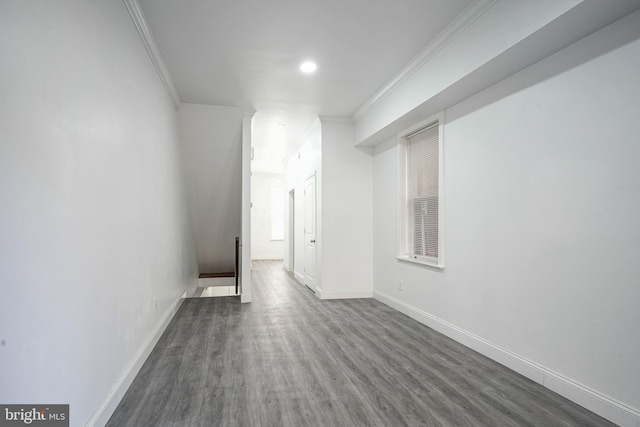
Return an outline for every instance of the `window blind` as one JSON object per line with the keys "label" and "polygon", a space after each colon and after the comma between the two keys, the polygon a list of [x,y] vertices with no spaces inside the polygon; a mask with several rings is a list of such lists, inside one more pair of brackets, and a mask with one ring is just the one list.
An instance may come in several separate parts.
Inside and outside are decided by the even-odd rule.
{"label": "window blind", "polygon": [[438,218],[439,196],[439,128],[437,123],[405,137],[407,141],[407,231],[408,255],[414,258],[438,260]]}

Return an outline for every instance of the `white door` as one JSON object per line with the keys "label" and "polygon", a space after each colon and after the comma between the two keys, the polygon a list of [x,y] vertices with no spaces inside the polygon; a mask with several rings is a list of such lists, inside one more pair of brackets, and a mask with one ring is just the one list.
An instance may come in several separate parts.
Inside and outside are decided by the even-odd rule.
{"label": "white door", "polygon": [[316,290],[315,284],[316,274],[316,203],[315,180],[315,174],[305,180],[304,195],[304,240],[305,244],[304,257],[304,271],[305,285],[315,292]]}
{"label": "white door", "polygon": [[294,271],[295,265],[295,217],[295,194],[293,188],[289,193],[289,232],[288,236],[289,258],[288,262],[289,268],[289,272]]}

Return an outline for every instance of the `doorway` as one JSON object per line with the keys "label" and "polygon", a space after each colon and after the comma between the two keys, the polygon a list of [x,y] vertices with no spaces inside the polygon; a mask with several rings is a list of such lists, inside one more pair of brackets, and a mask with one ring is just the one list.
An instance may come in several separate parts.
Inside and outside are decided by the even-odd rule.
{"label": "doorway", "polygon": [[295,189],[291,189],[289,192],[288,215],[288,254],[289,258],[288,263],[288,271],[293,272],[295,268],[295,213]]}
{"label": "doorway", "polygon": [[304,255],[304,284],[315,292],[316,290],[316,178],[315,173],[305,180],[304,191],[304,242],[305,246]]}

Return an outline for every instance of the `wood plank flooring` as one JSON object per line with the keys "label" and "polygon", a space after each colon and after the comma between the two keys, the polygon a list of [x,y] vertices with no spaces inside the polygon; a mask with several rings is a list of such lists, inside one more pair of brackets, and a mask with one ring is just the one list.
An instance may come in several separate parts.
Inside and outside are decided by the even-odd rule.
{"label": "wood plank flooring", "polygon": [[607,421],[533,382],[373,299],[321,301],[282,270],[282,263],[275,261],[254,262],[252,294],[254,303],[242,305],[238,297],[186,299],[110,420],[108,426],[481,426],[612,426]]}

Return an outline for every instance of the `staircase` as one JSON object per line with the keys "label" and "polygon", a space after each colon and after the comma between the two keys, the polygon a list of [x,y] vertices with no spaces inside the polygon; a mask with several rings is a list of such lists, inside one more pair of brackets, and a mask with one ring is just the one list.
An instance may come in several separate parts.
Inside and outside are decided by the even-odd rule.
{"label": "staircase", "polygon": [[199,285],[198,290],[194,296],[199,297],[224,296],[239,295],[239,279],[240,255],[240,250],[239,237],[236,237],[235,242],[235,272],[207,272],[199,274]]}

